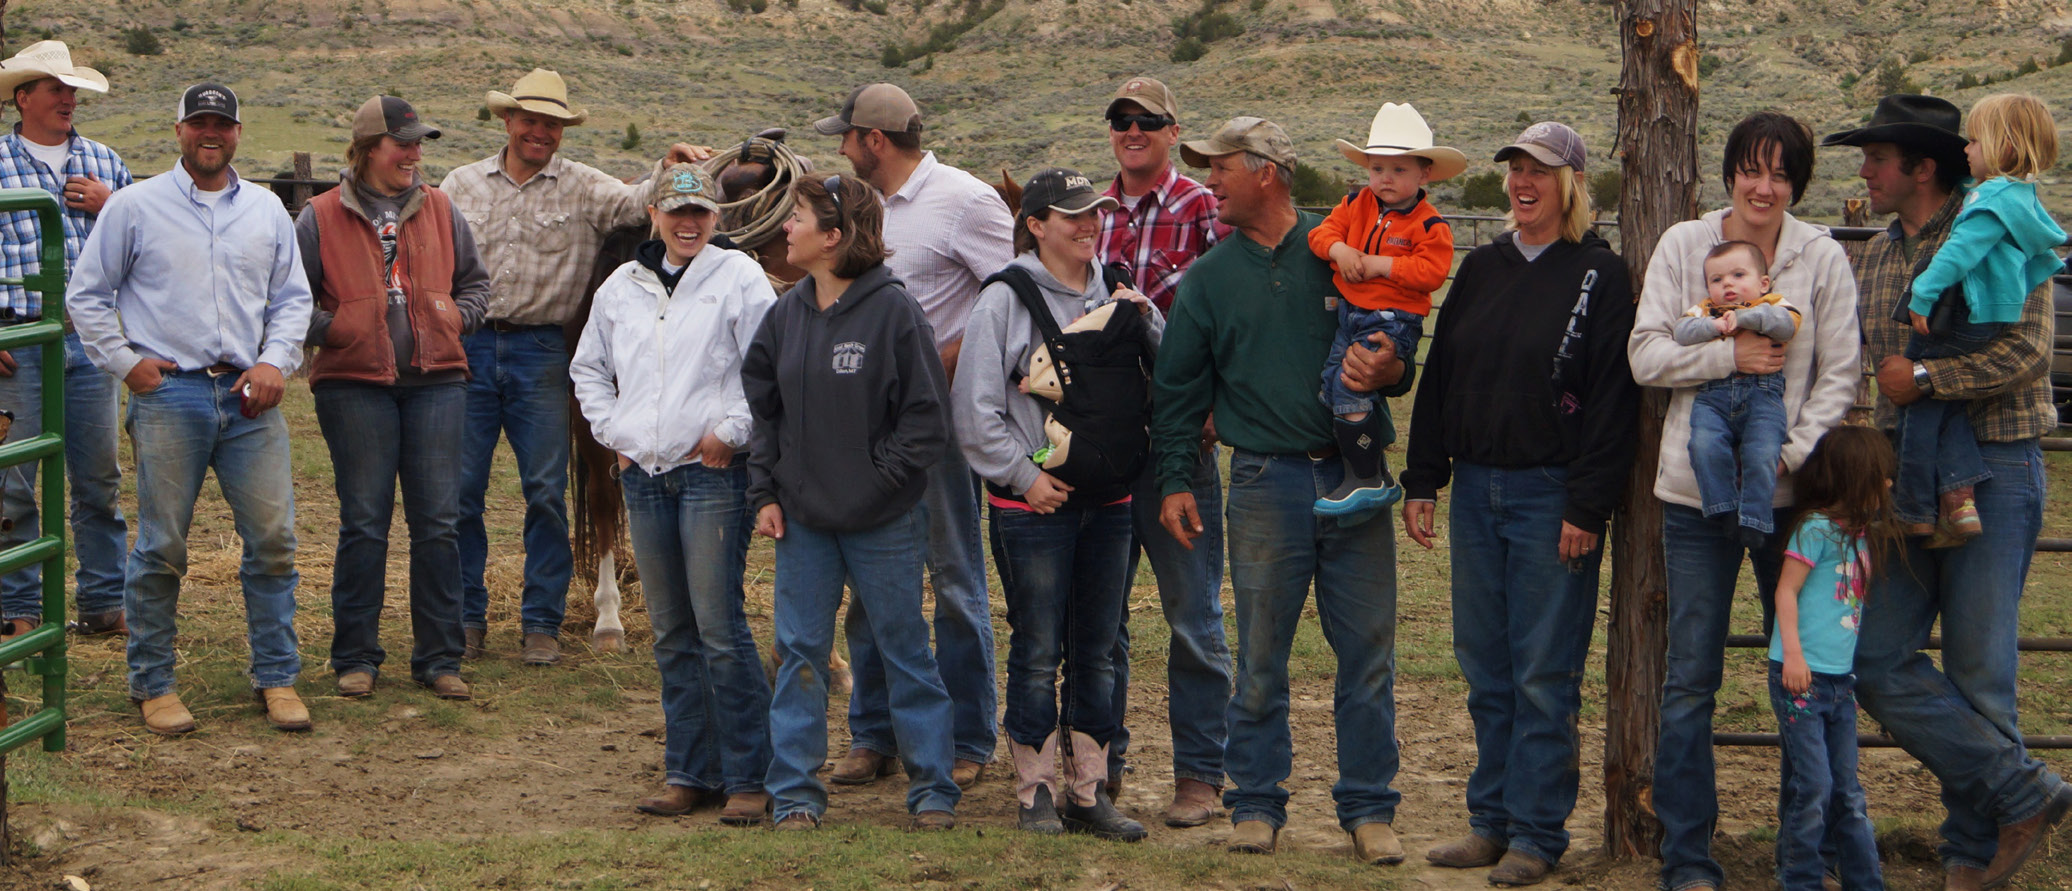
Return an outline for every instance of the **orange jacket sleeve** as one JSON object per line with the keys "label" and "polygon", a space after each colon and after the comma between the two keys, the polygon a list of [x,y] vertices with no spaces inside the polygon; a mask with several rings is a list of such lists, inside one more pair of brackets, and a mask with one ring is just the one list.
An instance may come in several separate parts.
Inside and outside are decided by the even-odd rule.
{"label": "orange jacket sleeve", "polygon": [[1425,221],[1430,225],[1414,225],[1411,237],[1413,242],[1410,253],[1395,258],[1388,278],[1404,289],[1430,293],[1443,286],[1452,266],[1455,251],[1450,226],[1441,218],[1434,216]]}

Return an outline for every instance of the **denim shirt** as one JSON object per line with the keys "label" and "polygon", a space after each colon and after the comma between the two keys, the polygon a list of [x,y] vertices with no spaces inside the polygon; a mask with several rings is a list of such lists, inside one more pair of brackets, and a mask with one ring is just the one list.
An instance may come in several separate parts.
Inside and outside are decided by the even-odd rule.
{"label": "denim shirt", "polygon": [[120,379],[145,357],[168,360],[187,372],[225,363],[246,369],[263,361],[290,375],[298,366],[313,304],[291,220],[278,197],[263,187],[246,188],[233,169],[227,194],[218,202],[203,201],[182,162],[168,172],[113,194],[83,248],[68,289],[67,306],[91,362]]}

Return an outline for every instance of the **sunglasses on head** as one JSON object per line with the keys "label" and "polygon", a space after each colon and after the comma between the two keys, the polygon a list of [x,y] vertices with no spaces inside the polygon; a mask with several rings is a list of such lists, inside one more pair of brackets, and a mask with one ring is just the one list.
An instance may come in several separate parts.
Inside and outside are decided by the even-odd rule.
{"label": "sunglasses on head", "polygon": [[845,212],[843,203],[840,194],[842,179],[838,173],[825,179],[822,184],[834,206],[836,211],[836,217],[838,222],[844,218]]}
{"label": "sunglasses on head", "polygon": [[1173,119],[1165,115],[1147,114],[1119,114],[1108,117],[1110,128],[1116,132],[1125,132],[1133,125],[1137,126],[1141,131],[1147,133],[1159,131],[1174,123]]}

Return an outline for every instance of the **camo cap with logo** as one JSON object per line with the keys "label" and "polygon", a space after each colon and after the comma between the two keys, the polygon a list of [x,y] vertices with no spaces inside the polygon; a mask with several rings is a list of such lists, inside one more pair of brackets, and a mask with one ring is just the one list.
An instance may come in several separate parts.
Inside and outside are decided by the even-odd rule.
{"label": "camo cap with logo", "polygon": [[708,172],[695,164],[679,163],[668,167],[656,178],[649,203],[658,210],[666,213],[688,206],[696,206],[718,213],[720,202],[723,198],[716,183]]}

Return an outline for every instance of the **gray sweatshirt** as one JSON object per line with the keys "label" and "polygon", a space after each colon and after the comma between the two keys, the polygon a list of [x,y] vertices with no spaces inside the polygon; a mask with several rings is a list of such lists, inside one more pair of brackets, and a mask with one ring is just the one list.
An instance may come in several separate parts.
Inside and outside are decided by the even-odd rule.
{"label": "gray sweatshirt", "polygon": [[[1042,335],[1009,285],[995,282],[982,290],[969,317],[951,395],[955,439],[973,470],[989,482],[1021,495],[1037,480],[1041,468],[1029,456],[1048,442],[1042,428],[1047,414],[1040,399],[1017,391],[1017,372],[1026,375],[1031,354],[1042,344]],[[1032,251],[1017,255],[1008,266],[1028,271],[1041,290],[1058,325],[1063,328],[1088,312],[1112,300],[1098,267],[1090,266],[1084,291],[1069,288],[1050,273]],[[1162,336],[1165,319],[1154,306],[1147,318],[1155,347]]]}

